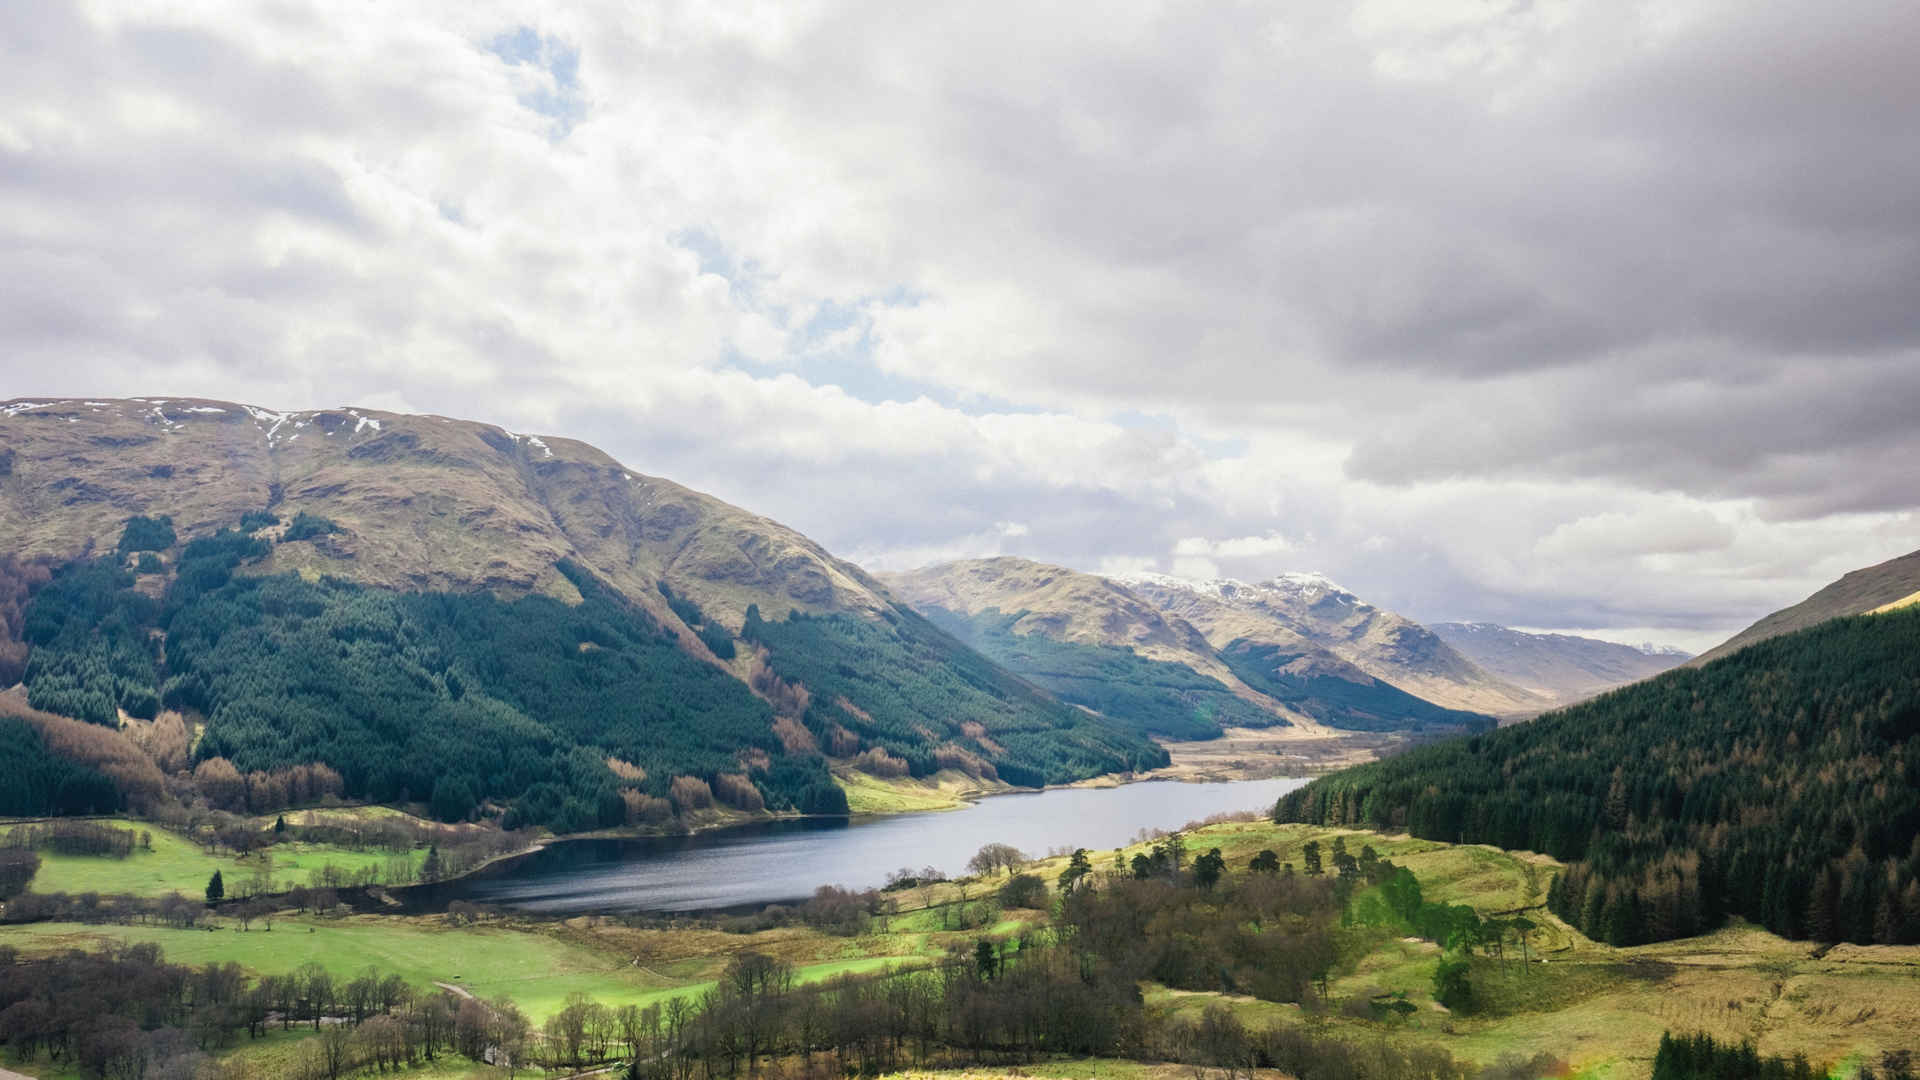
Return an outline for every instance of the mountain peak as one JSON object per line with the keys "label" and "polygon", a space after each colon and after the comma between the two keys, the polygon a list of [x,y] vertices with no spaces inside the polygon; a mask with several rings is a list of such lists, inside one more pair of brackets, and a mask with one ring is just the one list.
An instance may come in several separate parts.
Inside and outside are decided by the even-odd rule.
{"label": "mountain peak", "polygon": [[0,402],[0,441],[15,462],[0,483],[0,551],[61,561],[110,544],[130,515],[168,514],[185,535],[210,533],[250,511],[315,514],[340,526],[328,543],[277,547],[262,571],[329,575],[396,589],[486,590],[502,595],[572,592],[554,566],[572,559],[673,625],[655,586],[661,581],[731,627],[739,627],[749,604],[776,620],[790,611],[881,615],[893,606],[884,589],[864,572],[788,527],[669,481],[634,472],[597,447],[573,439],[514,432],[480,422],[357,407],[297,411],[207,399],[154,396],[124,399],[37,399]]}
{"label": "mountain peak", "polygon": [[1358,598],[1325,575],[1313,572],[1286,572],[1260,582],[1249,582],[1227,577],[1191,578],[1150,571],[1138,571],[1108,576],[1123,586],[1141,585],[1188,591],[1226,602],[1257,603],[1267,594],[1302,598],[1312,602],[1328,596],[1359,602]]}
{"label": "mountain peak", "polygon": [[1228,578],[1190,579],[1155,573],[1133,573],[1115,578],[1169,613],[1190,622],[1218,648],[1226,649],[1239,640],[1292,648],[1320,648],[1371,677],[1444,707],[1507,716],[1532,715],[1546,704],[1537,695],[1488,674],[1425,627],[1368,603],[1321,574],[1288,572],[1255,584]]}

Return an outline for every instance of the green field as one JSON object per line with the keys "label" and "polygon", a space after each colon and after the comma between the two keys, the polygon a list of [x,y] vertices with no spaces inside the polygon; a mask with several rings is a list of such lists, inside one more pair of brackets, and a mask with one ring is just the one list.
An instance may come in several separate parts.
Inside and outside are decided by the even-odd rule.
{"label": "green field", "polygon": [[1009,789],[1008,785],[979,780],[954,770],[944,770],[922,779],[909,778],[883,779],[851,768],[841,768],[834,773],[834,780],[847,796],[852,814],[884,814],[958,809],[966,805],[966,797]]}
{"label": "green field", "polygon": [[[228,896],[238,895],[241,887],[265,865],[259,855],[243,858],[225,854],[211,854],[181,835],[137,821],[113,821],[108,824],[151,834],[151,851],[137,849],[125,858],[41,852],[42,865],[30,886],[37,892],[124,894],[158,898],[176,890],[190,897],[200,896],[215,869],[221,870]],[[368,865],[383,869],[403,853],[377,850],[357,851],[326,845],[287,843],[270,848],[273,891],[309,884],[310,875],[329,863],[350,874]],[[419,850],[404,853],[416,872],[426,853]]]}
{"label": "green field", "polygon": [[[1620,950],[1593,942],[1542,909],[1526,912],[1541,928],[1533,936],[1535,964],[1474,957],[1471,977],[1479,1007],[1470,1015],[1452,1015],[1433,1001],[1431,979],[1441,951],[1430,942],[1400,938],[1380,928],[1355,928],[1348,960],[1336,969],[1320,1013],[1251,998],[1150,988],[1149,1007],[1196,1016],[1210,1003],[1225,1003],[1248,1024],[1307,1023],[1357,1039],[1381,1038],[1444,1049],[1459,1059],[1486,1065],[1507,1054],[1553,1053],[1583,1078],[1630,1080],[1647,1076],[1662,1031],[1702,1031],[1733,1042],[1751,1038],[1763,1054],[1805,1053],[1814,1064],[1842,1064],[1910,1045],[1920,1025],[1920,946],[1840,946],[1818,957],[1813,943],[1788,941],[1742,922],[1701,937]],[[1297,864],[1306,841],[1344,835],[1350,852],[1365,844],[1416,873],[1428,900],[1469,904],[1484,915],[1537,906],[1556,863],[1541,856],[1338,829],[1256,822],[1214,826],[1187,835],[1189,856],[1218,845],[1235,871],[1263,847]],[[1353,1000],[1401,992],[1417,1009],[1408,1019],[1377,1020],[1344,1015]],[[1064,861],[1052,860],[1036,869],[1056,874]],[[1111,852],[1094,853],[1095,866],[1108,865]]]}
{"label": "green field", "polygon": [[[230,1048],[214,1051],[212,1056],[236,1075],[244,1077],[298,1077],[308,1046],[316,1037],[311,1027],[303,1026],[286,1031],[270,1026],[259,1039],[242,1038]],[[347,1075],[353,1077],[389,1076],[398,1080],[507,1080],[507,1070],[477,1063],[446,1049],[432,1062],[423,1061],[412,1068],[400,1067],[382,1072],[369,1068]],[[94,1080],[93,1076],[71,1061],[56,1064],[42,1059],[25,1065],[8,1059],[0,1073],[7,1067],[42,1080]],[[522,1077],[538,1074],[522,1068]]]}
{"label": "green field", "polygon": [[181,930],[155,926],[86,925],[51,923],[0,928],[0,942],[35,951],[105,941],[158,943],[170,961],[191,964],[234,961],[256,974],[279,974],[315,961],[336,975],[352,975],[370,966],[399,974],[417,986],[446,981],[483,997],[509,996],[536,1020],[558,1010],[569,993],[582,992],[610,1005],[625,1004],[677,985],[644,975],[613,957],[592,953],[547,934],[488,928],[447,929],[436,921],[380,917],[356,917],[338,920],[288,918],[274,921],[274,929],[242,932],[230,928]]}
{"label": "green field", "polygon": [[[244,1039],[230,1051],[216,1055],[223,1064],[247,1077],[274,1077],[297,1076],[303,1054],[314,1033],[309,1028],[283,1032],[274,1030],[257,1040]],[[472,1061],[447,1050],[432,1062],[423,1061],[412,1069],[402,1067],[382,1072],[369,1068],[353,1075],[364,1077],[379,1076],[410,1080],[506,1080],[508,1071]],[[521,1069],[520,1076],[534,1076],[537,1072]]]}
{"label": "green field", "polygon": [[[270,932],[257,926],[246,933],[228,926],[182,930],[159,926],[44,923],[0,927],[0,942],[33,953],[110,942],[159,944],[170,961],[192,965],[232,961],[257,974],[280,974],[315,961],[337,976],[351,976],[370,966],[399,974],[415,985],[449,983],[482,998],[511,998],[535,1023],[558,1011],[571,993],[581,993],[606,1005],[647,1004],[667,997],[702,993],[725,962],[725,956],[687,957],[666,975],[610,948],[588,948],[558,933],[490,927],[452,928],[437,919],[363,916],[342,919],[276,918]],[[925,957],[909,953],[898,955],[864,955],[795,963],[796,976],[804,983],[847,973],[869,973],[893,964],[925,963]],[[904,944],[876,935],[864,940],[884,948]],[[845,949],[842,939],[819,938],[820,948]]]}
{"label": "green field", "polygon": [[[1352,852],[1366,845],[1416,873],[1428,900],[1471,904],[1484,915],[1524,909],[1537,924],[1532,964],[1475,957],[1471,976],[1479,1006],[1471,1015],[1450,1014],[1433,1000],[1431,982],[1439,947],[1382,927],[1349,927],[1323,1003],[1313,1008],[1148,986],[1147,1003],[1155,1011],[1196,1016],[1209,1004],[1224,1003],[1249,1024],[1304,1023],[1342,1037],[1438,1047],[1469,1063],[1488,1065],[1506,1054],[1553,1053],[1584,1078],[1631,1080],[1645,1076],[1662,1030],[1704,1030],[1721,1039],[1751,1038],[1764,1053],[1806,1053],[1815,1063],[1835,1063],[1901,1046],[1920,1025],[1920,948],[1842,946],[1825,953],[1739,923],[1706,937],[1619,950],[1589,940],[1536,907],[1556,865],[1537,856],[1358,832],[1255,821],[1215,825],[1186,835],[1189,858],[1217,845],[1236,874],[1257,851],[1270,848],[1298,866],[1305,842],[1343,835]],[[221,918],[213,931],[141,926],[46,924],[0,927],[0,942],[32,953],[109,941],[155,941],[176,962],[236,961],[255,973],[280,973],[314,960],[340,976],[374,966],[420,984],[449,983],[482,997],[511,998],[538,1024],[576,992],[612,1006],[702,993],[735,954],[750,949],[785,959],[803,982],[928,961],[979,937],[1011,937],[1042,914],[1009,911],[984,929],[943,931],[937,907],[960,900],[961,883],[888,894],[899,909],[859,937],[833,937],[798,925],[742,935],[695,925],[633,928],[607,918],[458,928],[437,917],[280,918],[269,931],[241,932]],[[1160,1080],[1170,1067],[1089,1061],[1025,1070],[1060,1080]],[[204,880],[198,849],[156,836],[152,863]],[[1416,1007],[1407,1018],[1376,1019],[1367,1014],[1367,1000],[1398,993]],[[1057,857],[1027,867],[1050,882],[1065,863]],[[970,903],[988,897],[996,881],[965,884]],[[1114,851],[1090,852],[1097,869],[1111,868]],[[262,1046],[246,1053],[292,1053]]]}

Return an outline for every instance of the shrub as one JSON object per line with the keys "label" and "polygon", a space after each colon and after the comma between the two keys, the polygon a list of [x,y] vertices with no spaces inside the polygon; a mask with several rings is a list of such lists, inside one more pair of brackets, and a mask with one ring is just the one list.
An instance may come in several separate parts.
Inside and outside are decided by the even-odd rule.
{"label": "shrub", "polygon": [[163,515],[156,518],[137,516],[127,519],[116,551],[122,556],[136,552],[164,550],[173,546],[177,538],[170,517]]}
{"label": "shrub", "polygon": [[40,867],[40,859],[34,852],[16,848],[0,849],[0,900],[8,900],[24,891]]}
{"label": "shrub", "polygon": [[282,542],[296,542],[306,540],[340,531],[337,524],[326,518],[301,511],[296,514],[281,538]]}
{"label": "shrub", "polygon": [[1036,875],[1024,873],[1012,876],[997,892],[1002,905],[1009,908],[1022,908],[1045,909],[1048,904],[1048,893],[1044,881]]}
{"label": "shrub", "polygon": [[736,655],[735,641],[725,629],[715,622],[707,622],[698,630],[698,635],[703,644],[717,657],[723,660],[732,660]]}
{"label": "shrub", "polygon": [[1465,958],[1442,960],[1436,969],[1433,979],[1434,998],[1451,1011],[1457,1013],[1470,1013],[1474,1005],[1474,998],[1469,976],[1470,964]]}

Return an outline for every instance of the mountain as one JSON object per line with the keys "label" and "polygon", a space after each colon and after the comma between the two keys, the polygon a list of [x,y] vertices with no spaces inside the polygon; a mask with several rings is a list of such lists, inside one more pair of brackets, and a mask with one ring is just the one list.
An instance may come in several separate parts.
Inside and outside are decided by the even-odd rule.
{"label": "mountain", "polygon": [[1761,640],[1808,627],[1837,617],[1867,613],[1900,605],[1920,602],[1920,550],[1867,568],[1851,572],[1799,603],[1766,616],[1725,642],[1693,659],[1692,664],[1698,666],[1720,658]]}
{"label": "mountain", "polygon": [[1504,717],[1532,716],[1548,706],[1547,699],[1489,674],[1425,627],[1402,616],[1372,606],[1318,574],[1288,574],[1255,585],[1228,579],[1191,580],[1156,574],[1134,574],[1113,579],[1167,615],[1185,620],[1199,630],[1215,648],[1229,654],[1264,646],[1276,658],[1296,657],[1320,666],[1317,654],[1325,653],[1372,678],[1440,707]]}
{"label": "mountain", "polygon": [[119,401],[16,401],[0,404],[0,661],[1,682],[23,679],[33,708],[133,731],[166,709],[202,725],[195,760],[261,778],[320,763],[337,771],[350,797],[428,799],[444,817],[490,812],[563,831],[699,811],[716,799],[746,809],[845,810],[827,769],[834,760],[900,776],[956,770],[1030,786],[1164,764],[1167,755],[1137,732],[1065,704],[985,659],[895,601],[880,582],[791,529],[668,481],[638,474],[587,444],[458,420],[355,409],[283,412],[219,401],[139,399]]}
{"label": "mountain", "polygon": [[1920,673],[1920,607],[1908,606],[1885,613],[1846,617],[1772,637],[1699,667],[1682,667],[1515,727],[1426,747],[1326,776],[1279,800],[1278,820],[1401,827],[1418,837],[1542,852],[1570,863],[1548,892],[1550,909],[1591,936],[1622,946],[1704,932],[1729,915],[1741,915],[1787,937],[1862,943],[1920,943]]}
{"label": "mountain", "polygon": [[341,527],[321,543],[276,546],[258,571],[336,574],[364,584],[410,590],[498,590],[504,593],[546,592],[573,598],[555,564],[571,558],[668,623],[675,623],[655,584],[660,580],[733,626],[752,602],[769,611],[852,612],[870,616],[890,607],[883,589],[864,572],[792,530],[671,482],[635,473],[585,442],[510,433],[483,423],[355,409],[282,413],[233,403],[179,399],[0,403],[0,553],[62,561],[112,546],[128,516],[166,513],[183,536],[201,535],[236,522],[245,511],[310,512]]}
{"label": "mountain", "polygon": [[1556,707],[1587,699],[1605,691],[1655,675],[1685,662],[1689,656],[1682,651],[1641,648],[1572,635],[1527,633],[1488,623],[1433,623],[1428,628],[1475,664],[1498,678],[1545,698]]}
{"label": "mountain", "polygon": [[1266,642],[1237,641],[1223,651],[1185,619],[1170,614],[1117,580],[1012,557],[956,561],[882,578],[895,593],[945,629],[1008,668],[1070,701],[1121,719],[1134,719],[1149,733],[1189,738],[1211,736],[1227,725],[1262,727],[1280,723],[1374,731],[1475,730],[1489,724],[1485,716],[1441,708],[1378,680],[1322,648],[1305,641],[1292,641],[1283,649]]}

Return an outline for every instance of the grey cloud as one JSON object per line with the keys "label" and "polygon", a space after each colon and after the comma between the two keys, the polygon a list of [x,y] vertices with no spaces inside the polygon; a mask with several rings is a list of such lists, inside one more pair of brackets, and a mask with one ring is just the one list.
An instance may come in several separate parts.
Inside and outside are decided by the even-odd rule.
{"label": "grey cloud", "polygon": [[1478,407],[1464,416],[1444,406],[1424,409],[1402,425],[1359,440],[1347,471],[1356,478],[1401,485],[1464,476],[1523,477],[1587,476],[1724,498],[1756,498],[1774,518],[1791,519],[1846,512],[1908,509],[1918,501],[1910,463],[1920,459],[1920,430],[1913,422],[1920,396],[1920,353],[1879,360],[1809,360],[1763,364],[1730,357],[1722,362],[1739,370],[1717,380],[1684,363],[1662,373],[1653,364],[1571,373],[1552,385],[1523,381],[1482,388]]}
{"label": "grey cloud", "polygon": [[[200,393],[295,407],[375,400],[585,437],[627,461],[784,519],[843,552],[936,551],[968,537],[1079,565],[1167,557],[1179,539],[1288,535],[1296,550],[1217,560],[1231,574],[1319,568],[1410,614],[1548,625],[1735,625],[1803,590],[1821,553],[1896,553],[1911,522],[1919,381],[1920,76],[1906,55],[1920,18],[1895,1],[1689,8],[1678,1],[1634,11],[1601,1],[1560,6],[1561,24],[1528,7],[1463,6],[1470,18],[1445,30],[1368,25],[1365,7],[1110,6],[1104,12],[847,3],[712,28],[697,6],[639,23],[571,6],[526,32],[529,62],[577,41],[579,66],[552,101],[486,46],[520,27],[459,5],[433,21],[412,10],[354,36],[297,3],[201,25],[139,13],[103,28],[57,4],[30,5],[1,28],[0,174],[0,370],[20,392]],[[1602,574],[1575,575],[1534,542],[1594,513],[1631,513],[1670,495],[1723,517],[1735,542],[1650,570],[1627,542]],[[780,383],[689,383],[733,360],[754,373],[794,371],[880,397],[928,386],[970,410],[1058,411],[1045,435],[982,427],[870,437],[855,428],[901,421]],[[847,311],[862,347],[826,368],[783,353],[816,310]],[[1073,426],[1123,412],[1169,422],[1121,436]],[[674,242],[692,235],[727,253],[720,282]],[[570,135],[550,145],[552,107],[589,103]],[[1846,544],[1847,515],[1878,515],[1872,536]],[[1287,456],[1302,443],[1352,449],[1305,462]]]}

